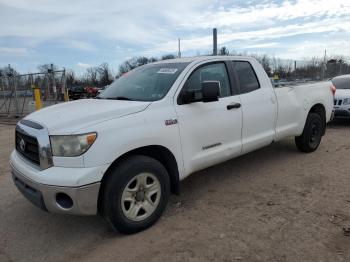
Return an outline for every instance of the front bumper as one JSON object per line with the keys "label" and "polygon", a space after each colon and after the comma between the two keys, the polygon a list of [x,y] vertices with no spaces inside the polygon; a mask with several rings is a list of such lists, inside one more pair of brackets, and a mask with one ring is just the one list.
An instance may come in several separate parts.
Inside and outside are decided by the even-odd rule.
{"label": "front bumper", "polygon": [[[13,180],[18,189],[30,202],[44,210],[55,213],[83,215],[93,215],[97,214],[97,208],[98,196],[102,177],[107,167],[105,166],[90,168],[73,168],[53,167],[43,170],[39,170],[21,157],[15,150],[11,155],[10,163]],[[58,197],[64,196],[71,201],[71,205],[62,205]]]}
{"label": "front bumper", "polygon": [[350,119],[350,107],[348,108],[335,108],[334,111],[334,119]]}
{"label": "front bumper", "polygon": [[[42,184],[34,181],[27,177],[10,163],[12,172],[13,181],[21,193],[32,203],[36,206],[44,210],[55,213],[83,215],[93,215],[97,214],[97,209],[98,197],[100,186],[100,182],[98,182],[82,186],[75,187],[57,186]],[[58,196],[63,196],[61,195],[68,196],[72,202],[68,209],[66,205],[61,205]]]}

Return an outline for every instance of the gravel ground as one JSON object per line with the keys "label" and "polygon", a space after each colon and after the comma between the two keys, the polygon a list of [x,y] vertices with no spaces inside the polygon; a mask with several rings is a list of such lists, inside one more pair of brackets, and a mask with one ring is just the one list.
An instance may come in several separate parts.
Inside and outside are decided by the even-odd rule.
{"label": "gravel ground", "polygon": [[298,153],[291,138],[255,152],[193,174],[182,183],[182,192],[180,196],[172,196],[165,214],[155,226],[138,234],[127,236],[112,232],[100,217],[88,217],[66,216],[46,213],[31,205],[16,189],[11,180],[8,165],[9,154],[13,147],[14,126],[0,125],[0,261],[136,261],[350,261],[350,237],[344,235],[342,228],[350,225],[350,122],[334,123],[329,127],[320,147],[315,153],[309,154]]}

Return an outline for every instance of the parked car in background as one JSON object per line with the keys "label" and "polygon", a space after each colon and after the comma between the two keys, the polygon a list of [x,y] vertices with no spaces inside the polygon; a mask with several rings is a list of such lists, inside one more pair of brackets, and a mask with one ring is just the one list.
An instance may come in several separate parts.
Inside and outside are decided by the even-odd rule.
{"label": "parked car in background", "polygon": [[69,100],[75,100],[88,97],[87,96],[87,93],[84,87],[82,86],[77,86],[69,88],[68,87],[68,92]]}
{"label": "parked car in background", "polygon": [[33,91],[31,90],[26,90],[23,92],[23,96],[26,97],[33,97]]}
{"label": "parked car in background", "polygon": [[96,97],[97,94],[99,90],[99,88],[95,87],[91,87],[89,86],[85,88],[87,95],[88,98],[95,97]]}
{"label": "parked car in background", "polygon": [[345,118],[346,119],[350,119],[350,74],[339,76],[333,78],[332,81],[333,84],[336,88],[337,89],[334,100],[334,118],[337,119]]}
{"label": "parked car in background", "polygon": [[296,146],[301,152],[310,153],[317,149],[326,130],[326,124],[331,119],[335,89],[330,81],[311,84],[274,88],[263,68],[254,58],[239,56],[205,56],[167,60],[138,67],[114,81],[103,93],[95,99],[68,102],[42,109],[25,117],[16,125],[16,144],[10,160],[14,182],[22,194],[35,205],[51,212],[66,214],[95,215],[99,213],[106,218],[112,228],[124,233],[134,233],[149,227],[158,220],[166,206],[170,192],[178,194],[180,182],[192,173],[263,147],[287,137],[295,137]]}
{"label": "parked car in background", "polygon": [[14,92],[7,90],[0,90],[0,99],[5,98],[15,97],[14,96]]}

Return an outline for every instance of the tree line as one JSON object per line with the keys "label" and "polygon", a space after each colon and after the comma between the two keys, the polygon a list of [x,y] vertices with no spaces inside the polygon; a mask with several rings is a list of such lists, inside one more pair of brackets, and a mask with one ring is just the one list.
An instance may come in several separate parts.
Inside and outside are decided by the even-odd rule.
{"label": "tree line", "polygon": [[[223,46],[218,51],[218,55],[251,56],[257,59],[262,65],[269,77],[278,75],[279,79],[293,80],[298,79],[316,80],[327,79],[343,74],[350,74],[350,64],[346,61],[345,56],[339,55],[328,57],[326,61],[323,57],[314,57],[300,61],[295,61],[292,59],[281,59],[265,54],[248,54],[243,52],[229,51],[227,47]],[[168,54],[160,57],[146,57],[144,56],[134,57],[125,61],[118,66],[117,73],[113,74],[109,63],[103,63],[98,66],[89,67],[83,74],[79,76],[72,70],[66,70],[66,81],[67,87],[78,86],[94,86],[101,87],[111,84],[117,78],[131,70],[139,66],[163,60],[177,58],[172,54]],[[7,68],[0,68],[0,75],[14,75],[19,74],[15,69],[6,67]],[[51,69],[51,64],[44,64],[37,67],[40,72],[46,72]],[[57,70],[58,66],[53,64],[53,70]]]}
{"label": "tree line", "polygon": [[[255,58],[261,63],[269,77],[273,77],[274,75],[278,75],[280,79],[285,79],[289,80],[300,79],[316,80],[327,79],[337,76],[337,75],[350,74],[350,64],[346,62],[345,56],[341,55],[334,55],[326,59],[326,61],[324,57],[314,57],[306,59],[302,61],[298,61],[291,59],[281,59],[265,54],[261,55],[257,54],[251,54],[249,55]],[[226,47],[222,47],[218,52],[218,55],[233,55],[238,56],[247,55],[247,53],[241,53],[233,51],[231,53]]]}

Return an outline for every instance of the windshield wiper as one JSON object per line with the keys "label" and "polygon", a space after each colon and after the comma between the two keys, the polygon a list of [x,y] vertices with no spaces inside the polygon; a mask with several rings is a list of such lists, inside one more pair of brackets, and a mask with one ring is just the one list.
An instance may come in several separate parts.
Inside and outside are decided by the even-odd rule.
{"label": "windshield wiper", "polygon": [[134,101],[136,100],[126,97],[122,96],[112,97],[102,97],[98,96],[93,99],[100,99],[115,100],[121,100],[130,101]]}
{"label": "windshield wiper", "polygon": [[135,101],[133,99],[126,97],[122,96],[119,96],[115,97],[110,97],[105,99],[118,100],[122,100],[131,101]]}

